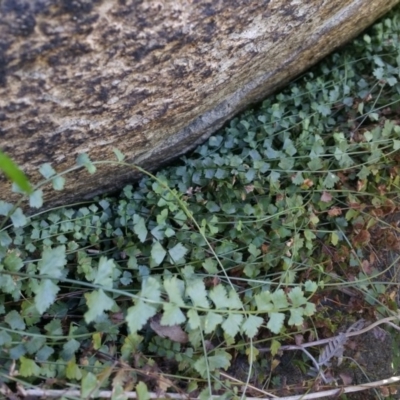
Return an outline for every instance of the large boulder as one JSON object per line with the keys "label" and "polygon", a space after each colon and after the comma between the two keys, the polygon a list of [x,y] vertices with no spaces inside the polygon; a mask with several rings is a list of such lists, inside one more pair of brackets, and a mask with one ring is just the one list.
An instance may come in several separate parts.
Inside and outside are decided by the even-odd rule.
{"label": "large boulder", "polygon": [[[127,155],[128,160],[151,170],[196,146],[240,110],[274,91],[342,44],[352,38],[395,5],[399,0],[260,0],[213,0],[0,0],[0,127],[1,147],[36,181],[39,176],[37,170],[42,163],[49,162],[59,171],[70,168],[79,153],[87,152],[93,160],[114,159],[112,148],[117,147]],[[117,189],[137,176],[132,169],[105,165],[93,177],[81,171],[70,174],[65,192],[47,193],[48,205],[68,203]],[[8,182],[1,177],[0,191],[2,199],[12,200]]]}

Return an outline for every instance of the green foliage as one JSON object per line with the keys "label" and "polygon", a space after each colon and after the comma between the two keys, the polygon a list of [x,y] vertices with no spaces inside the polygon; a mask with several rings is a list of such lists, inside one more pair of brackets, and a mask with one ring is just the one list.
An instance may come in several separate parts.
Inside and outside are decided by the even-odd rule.
{"label": "green foliage", "polygon": [[[310,319],[318,317],[316,292],[336,284],[333,275],[346,282],[351,267],[352,286],[359,288],[373,304],[386,290],[362,270],[363,246],[368,240],[367,229],[375,225],[377,217],[397,208],[399,180],[397,151],[400,147],[400,129],[396,122],[400,85],[397,81],[400,55],[398,14],[394,13],[353,43],[333,55],[281,92],[237,117],[192,153],[154,176],[138,168],[145,176],[135,187],[128,185],[118,196],[99,198],[91,204],[54,210],[27,218],[19,206],[0,201],[0,214],[13,224],[0,230],[0,312],[4,317],[0,323],[0,357],[5,361],[1,376],[7,376],[17,366],[19,377],[31,384],[67,379],[81,389],[83,398],[94,396],[101,387],[112,387],[116,398],[123,398],[124,386],[135,388],[138,398],[149,398],[148,388],[140,378],[140,370],[157,371],[157,357],[168,359],[175,370],[171,374],[184,373],[202,389],[200,397],[207,398],[212,390],[210,377],[230,368],[237,351],[247,354],[252,363],[261,361],[254,341],[268,341],[273,355],[277,354],[282,340],[309,326]],[[31,207],[41,208],[43,200],[42,184],[51,183],[55,190],[63,190],[65,177],[46,164],[38,169],[46,180],[32,189],[28,198]],[[77,167],[96,173],[96,162],[83,153],[77,158]],[[115,148],[116,163],[124,163],[124,155]],[[118,374],[112,369],[123,362]],[[206,389],[202,379],[209,380]]]}
{"label": "green foliage", "polygon": [[6,176],[8,178],[14,183],[18,185],[19,189],[29,194],[32,193],[32,188],[27,177],[15,163],[13,160],[1,151],[0,152],[0,169]]}

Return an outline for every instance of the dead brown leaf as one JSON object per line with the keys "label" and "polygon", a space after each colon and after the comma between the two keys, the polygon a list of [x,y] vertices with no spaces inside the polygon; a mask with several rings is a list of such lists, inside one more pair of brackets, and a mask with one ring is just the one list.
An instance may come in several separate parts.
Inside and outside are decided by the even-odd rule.
{"label": "dead brown leaf", "polygon": [[357,190],[358,192],[363,191],[366,189],[367,181],[367,180],[363,179],[365,180],[358,180],[357,183]]}
{"label": "dead brown leaf", "polygon": [[252,185],[247,185],[244,187],[247,194],[253,192],[254,188],[254,185],[250,184]]}
{"label": "dead brown leaf", "polygon": [[340,373],[339,375],[342,380],[344,385],[347,386],[351,384],[352,382],[352,377],[349,375],[345,373]]}
{"label": "dead brown leaf", "polygon": [[385,386],[381,386],[379,389],[382,396],[385,397],[389,397],[391,394],[389,388]]}
{"label": "dead brown leaf", "polygon": [[383,211],[385,215],[394,213],[397,208],[397,207],[393,201],[387,198],[382,208]]}
{"label": "dead brown leaf", "polygon": [[370,275],[372,274],[374,270],[368,260],[363,260],[361,263],[361,268],[366,275]]}
{"label": "dead brown leaf", "polygon": [[354,202],[352,202],[348,203],[348,204],[351,210],[352,209],[358,210],[362,209],[361,210],[365,208],[365,205],[363,204],[358,203]]}
{"label": "dead brown leaf", "polygon": [[304,180],[302,184],[302,188],[306,189],[312,187],[314,183],[313,182],[311,179],[308,178]]}
{"label": "dead brown leaf", "polygon": [[358,346],[356,341],[354,340],[348,340],[346,344],[346,348],[347,347],[352,350],[356,350]]}
{"label": "dead brown leaf", "polygon": [[302,334],[298,334],[296,335],[295,336],[295,342],[297,346],[299,346],[303,344],[304,342],[304,336]]}
{"label": "dead brown leaf", "polygon": [[320,201],[327,203],[331,201],[332,200],[332,196],[331,193],[327,192],[328,191],[323,191],[322,195],[321,196]]}
{"label": "dead brown leaf", "polygon": [[269,250],[269,245],[265,243],[263,245],[262,243],[261,250],[263,254],[267,254]]}
{"label": "dead brown leaf", "polygon": [[158,316],[153,317],[150,322],[150,326],[160,337],[165,338],[165,337],[175,342],[182,343],[188,343],[188,336],[182,329],[179,325],[165,326],[160,323],[161,319],[161,315],[156,315]]}
{"label": "dead brown leaf", "polygon": [[121,312],[115,312],[111,314],[110,317],[111,322],[115,323],[113,324],[118,324],[124,322],[125,318],[123,313]]}
{"label": "dead brown leaf", "polygon": [[273,370],[277,368],[276,367],[280,364],[280,361],[279,360],[274,358],[271,363],[271,371],[275,371]]}
{"label": "dead brown leaf", "polygon": [[328,215],[332,217],[334,217],[342,214],[342,209],[338,207],[333,207],[329,210],[328,211]]}
{"label": "dead brown leaf", "polygon": [[386,194],[387,190],[387,189],[386,185],[380,184],[382,185],[378,185],[378,190],[380,195],[382,196]]}
{"label": "dead brown leaf", "polygon": [[174,385],[171,380],[170,380],[161,374],[158,377],[157,381],[157,385],[159,390],[158,393],[161,394],[165,394],[168,388],[172,387]]}
{"label": "dead brown leaf", "polygon": [[353,240],[353,244],[356,246],[364,246],[370,242],[370,234],[367,230],[363,229],[355,236]]}

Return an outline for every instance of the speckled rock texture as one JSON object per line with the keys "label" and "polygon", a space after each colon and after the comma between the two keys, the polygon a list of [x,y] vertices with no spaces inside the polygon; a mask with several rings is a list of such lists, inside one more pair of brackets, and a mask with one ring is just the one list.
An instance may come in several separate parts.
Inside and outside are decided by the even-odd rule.
{"label": "speckled rock texture", "polygon": [[[155,169],[199,144],[240,110],[266,96],[315,63],[328,53],[353,37],[396,4],[397,0],[162,0],[0,0],[0,146],[18,162],[35,182],[39,176],[37,170],[42,163],[49,162],[60,172],[74,164],[77,154],[87,152],[93,160],[115,159],[112,150],[115,146],[126,154],[128,160],[150,169]],[[66,191],[47,193],[48,205],[65,204],[115,190],[137,177],[133,169],[108,166],[100,167],[100,172],[91,176],[82,171],[69,175]],[[0,177],[0,199],[13,200],[7,180]]]}

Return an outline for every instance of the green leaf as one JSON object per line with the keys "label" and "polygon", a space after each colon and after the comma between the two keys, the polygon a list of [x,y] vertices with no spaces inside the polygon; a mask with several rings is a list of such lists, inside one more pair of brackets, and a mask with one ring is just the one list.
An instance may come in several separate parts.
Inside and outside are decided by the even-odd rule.
{"label": "green leaf", "polygon": [[27,351],[23,343],[20,342],[20,343],[13,347],[8,350],[8,356],[9,358],[14,360],[18,359],[23,356],[27,353]]}
{"label": "green leaf", "polygon": [[21,316],[16,310],[12,310],[5,316],[4,321],[14,330],[18,330],[22,331],[25,330],[25,324],[22,317]]}
{"label": "green leaf", "polygon": [[29,202],[30,206],[34,208],[38,208],[42,207],[43,203],[43,191],[40,189],[39,189],[35,191],[29,196]]}
{"label": "green leaf", "polygon": [[43,334],[43,336],[40,336],[32,337],[27,340],[26,340],[24,344],[29,354],[35,354],[46,342],[46,338]]}
{"label": "green leaf", "polygon": [[308,168],[312,171],[317,171],[321,169],[323,169],[323,164],[320,158],[316,157],[317,158],[310,159],[312,160],[307,163]]}
{"label": "green leaf", "polygon": [[274,312],[269,315],[270,318],[267,324],[267,327],[272,333],[279,334],[283,326],[283,321],[284,323],[285,315],[282,313],[278,313]]}
{"label": "green leaf", "polygon": [[155,265],[160,265],[164,259],[166,254],[166,251],[160,243],[160,242],[156,241],[152,246],[151,252],[151,256],[154,261],[157,264]]}
{"label": "green leaf", "polygon": [[110,297],[106,295],[102,289],[100,289],[89,293],[85,293],[86,303],[87,303],[88,311],[83,315],[87,324],[93,321],[98,317],[101,316],[104,311],[111,310],[115,303]]}
{"label": "green leaf", "polygon": [[365,138],[367,142],[371,142],[374,138],[374,134],[373,136],[372,132],[368,131],[365,131],[364,134],[364,138]]}
{"label": "green leaf", "polygon": [[393,150],[397,151],[398,150],[400,149],[400,140],[393,140]]}
{"label": "green leaf", "polygon": [[38,377],[40,374],[41,369],[40,368],[33,360],[26,358],[22,356],[19,360],[20,361],[19,374],[20,376],[24,377],[28,377],[33,376]]}
{"label": "green leaf", "polygon": [[188,251],[189,250],[180,243],[177,243],[175,246],[168,251],[170,256],[174,262],[177,262],[183,259],[185,255]]}
{"label": "green leaf", "polygon": [[304,296],[304,294],[300,287],[296,286],[289,292],[288,296],[291,301],[293,307],[299,307],[307,303],[307,299]]}
{"label": "green leaf", "polygon": [[314,241],[312,240],[316,239],[316,235],[311,230],[307,229],[304,230],[304,235],[307,241]]}
{"label": "green leaf", "polygon": [[63,267],[67,264],[66,253],[66,249],[64,245],[53,248],[45,248],[42,253],[42,259],[39,261],[38,266],[41,275],[45,275],[54,278],[60,278],[63,273]]}
{"label": "green leaf", "polygon": [[84,399],[97,398],[98,396],[98,389],[100,386],[99,382],[98,382],[96,377],[93,373],[89,372],[82,378],[81,383],[81,391],[80,398]]}
{"label": "green leaf", "polygon": [[329,189],[333,188],[336,182],[337,183],[339,180],[339,178],[334,174],[330,172],[328,172],[324,181],[324,186]]}
{"label": "green leaf", "polygon": [[209,387],[205,387],[200,393],[199,398],[199,400],[208,400],[212,399],[212,394]]}
{"label": "green leaf", "polygon": [[396,77],[392,76],[386,78],[386,82],[392,87],[396,85],[398,81]]}
{"label": "green leaf", "polygon": [[7,255],[4,260],[4,264],[7,268],[7,270],[16,272],[20,270],[24,265],[23,261],[22,260],[18,254],[16,250],[11,250]]}
{"label": "green leaf", "polygon": [[207,258],[202,264],[203,268],[210,274],[214,274],[218,273],[218,270],[217,265],[218,265],[217,261],[213,258]]}
{"label": "green leaf", "polygon": [[331,236],[331,242],[335,247],[338,243],[339,241],[339,234],[338,236],[337,232],[333,231],[330,236]]}
{"label": "green leaf", "polygon": [[12,239],[11,238],[6,231],[0,231],[0,246],[7,247],[12,243]]}
{"label": "green leaf", "polygon": [[234,289],[230,289],[229,293],[228,308],[232,310],[233,309],[239,309],[243,308],[243,305],[240,299],[238,294]]}
{"label": "green leaf", "polygon": [[263,311],[270,312],[274,310],[274,306],[271,301],[271,293],[268,291],[263,291],[255,296],[255,300],[257,308],[258,311],[263,312]]}
{"label": "green leaf", "polygon": [[294,166],[294,158],[281,158],[279,163],[278,165],[281,169],[286,170],[292,170]]}
{"label": "green leaf", "polygon": [[121,162],[125,159],[125,155],[118,149],[117,148],[113,148],[113,151],[116,156],[117,160],[120,162]]}
{"label": "green leaf", "polygon": [[321,113],[323,116],[327,116],[331,114],[331,110],[329,106],[325,104],[319,104],[317,107],[317,111]]}
{"label": "green leaf", "polygon": [[27,219],[23,213],[21,208],[18,207],[11,216],[11,220],[15,228],[22,227],[27,224],[28,220]]}
{"label": "green leaf", "polygon": [[63,335],[63,329],[61,326],[61,320],[59,319],[53,319],[47,324],[44,327],[48,334],[52,336],[58,336]]}
{"label": "green leaf", "polygon": [[13,182],[11,186],[11,189],[13,193],[23,194],[27,193],[19,187],[19,185],[14,182]]}
{"label": "green leaf", "polygon": [[335,152],[334,154],[336,159],[339,161],[339,165],[343,168],[347,168],[351,167],[354,163],[354,162],[349,155],[340,149],[341,148],[336,147]]}
{"label": "green leaf", "polygon": [[166,278],[164,281],[164,287],[168,295],[169,299],[170,302],[175,304],[179,306],[185,306],[182,296],[184,291],[184,282],[175,276],[171,278]]}
{"label": "green leaf", "polygon": [[136,393],[138,400],[148,400],[150,399],[150,395],[148,391],[147,387],[145,383],[141,381],[136,386]]}
{"label": "green leaf", "polygon": [[6,331],[2,330],[2,332],[0,329],[0,346],[4,347],[2,348],[9,347],[12,343],[12,338]]}
{"label": "green leaf", "polygon": [[80,381],[82,377],[82,372],[78,365],[76,364],[76,360],[74,356],[73,358],[69,360],[66,367],[65,372],[66,377],[71,380],[71,379]]}
{"label": "green leaf", "polygon": [[150,304],[145,303],[143,300],[138,300],[134,306],[128,308],[127,313],[126,320],[131,333],[133,334],[140,330],[147,322],[147,321],[157,313],[157,310],[155,306]]}
{"label": "green leaf", "polygon": [[195,362],[194,367],[204,379],[208,376],[209,372],[213,372],[218,369],[222,369],[227,370],[230,365],[231,355],[223,350],[216,350],[215,355],[206,357],[202,356]]}
{"label": "green leaf", "polygon": [[223,309],[228,308],[229,304],[229,301],[227,295],[226,290],[222,284],[220,284],[216,286],[209,292],[209,296],[210,298],[214,303],[216,308],[219,309]]}
{"label": "green leaf", "polygon": [[143,341],[143,337],[135,333],[136,334],[130,334],[124,338],[123,344],[121,348],[121,355],[123,360],[126,361],[130,359],[131,355],[135,353],[140,351],[141,342]]}
{"label": "green leaf", "polygon": [[293,143],[291,139],[287,138],[286,138],[283,145],[283,148],[286,154],[287,154],[290,156],[292,156],[296,154],[297,152],[297,150]]}
{"label": "green leaf", "polygon": [[204,322],[205,327],[203,331],[207,334],[214,332],[217,326],[223,322],[223,317],[219,314],[212,312],[208,312],[205,317]]}
{"label": "green leaf", "polygon": [[308,302],[307,302],[303,310],[303,314],[307,316],[311,316],[315,314],[316,310],[316,307],[314,303]]}
{"label": "green leaf", "polygon": [[278,341],[274,339],[273,339],[270,346],[271,351],[271,355],[274,356],[277,354],[281,346],[281,343]]}
{"label": "green leaf", "polygon": [[249,253],[255,257],[259,256],[261,254],[261,250],[260,250],[252,243],[251,243],[248,248]]}
{"label": "green leaf", "polygon": [[147,299],[152,300],[156,302],[159,302],[161,297],[160,285],[158,281],[154,278],[152,277],[147,278],[149,279],[143,280],[142,285],[142,289],[140,293],[140,296]]}
{"label": "green leaf", "polygon": [[81,345],[81,343],[75,339],[70,339],[63,345],[63,349],[61,353],[61,355],[64,361],[69,361],[75,354],[79,349]]}
{"label": "green leaf", "polygon": [[121,278],[120,279],[121,284],[125,286],[126,286],[132,283],[132,274],[130,272],[126,271],[124,271]]}
{"label": "green leaf", "polygon": [[232,337],[236,336],[236,335],[239,331],[242,323],[243,317],[243,315],[239,314],[235,314],[231,313],[228,317],[222,324],[221,326],[225,332],[227,334]]}
{"label": "green leaf", "polygon": [[281,289],[279,289],[277,290],[271,294],[271,300],[273,303],[275,307],[273,308],[276,310],[286,309],[289,306],[285,292]]}
{"label": "green leaf", "polygon": [[269,179],[271,183],[276,183],[278,182],[280,177],[281,177],[281,174],[279,172],[275,171],[271,171],[271,173],[269,175]]}
{"label": "green leaf", "polygon": [[305,291],[315,293],[318,288],[318,284],[316,282],[309,280],[307,280],[304,285]]}
{"label": "green leaf", "polygon": [[195,306],[207,309],[209,309],[209,303],[207,297],[207,291],[206,291],[204,282],[200,279],[195,279],[197,280],[191,281],[187,284],[186,293],[186,295],[189,296]]}
{"label": "green leaf", "polygon": [[52,181],[53,189],[59,191],[63,190],[64,188],[65,182],[65,178],[61,176],[56,176]]}
{"label": "green leaf", "polygon": [[78,166],[82,166],[86,168],[90,174],[93,174],[95,171],[96,173],[96,167],[92,162],[89,157],[86,153],[83,153],[78,155],[76,162]]}
{"label": "green leaf", "polygon": [[53,354],[54,354],[54,350],[52,347],[45,345],[36,353],[36,357],[35,359],[40,362],[42,362],[47,361],[49,357]]}
{"label": "green leaf", "polygon": [[258,330],[263,322],[264,322],[263,318],[257,316],[251,315],[249,315],[246,319],[241,328],[244,333],[250,338],[254,338],[258,331]]}
{"label": "green leaf", "polygon": [[2,200],[0,200],[0,215],[7,216],[8,216],[9,212],[13,209],[13,205]]}
{"label": "green leaf", "polygon": [[164,312],[161,321],[161,325],[168,326],[178,325],[183,323],[186,321],[186,317],[177,305],[170,303],[165,303],[164,302],[163,307]]}
{"label": "green leaf", "polygon": [[187,313],[188,320],[190,327],[191,330],[195,330],[199,328],[201,325],[201,321],[199,316],[196,310],[192,309],[190,309]]}
{"label": "green leaf", "polygon": [[304,178],[302,174],[302,172],[298,172],[290,178],[295,185],[299,185],[303,184],[304,180]]}
{"label": "green leaf", "polygon": [[290,311],[290,317],[288,321],[288,324],[291,325],[299,326],[303,324],[304,320],[303,319],[303,309],[301,308],[291,308]]}
{"label": "green leaf", "polygon": [[95,278],[93,283],[102,286],[106,288],[112,288],[113,284],[113,273],[116,267],[114,261],[111,259],[107,259],[106,257],[102,256],[99,261],[99,264],[97,269]]}
{"label": "green leaf", "polygon": [[21,190],[29,194],[32,192],[32,189],[28,179],[26,176],[13,160],[1,151],[0,152],[0,168],[6,176],[9,179],[13,182],[18,185]]}
{"label": "green leaf", "polygon": [[135,223],[133,229],[135,233],[138,237],[141,243],[145,242],[146,238],[147,238],[148,232],[145,222],[144,218],[139,216],[136,216],[135,214]]}
{"label": "green leaf", "polygon": [[47,310],[49,306],[53,304],[56,298],[56,296],[60,289],[58,286],[49,279],[43,279],[35,290],[36,295],[34,301],[35,301],[35,305],[39,313],[42,314]]}
{"label": "green leaf", "polygon": [[41,165],[39,169],[40,174],[46,179],[47,179],[55,175],[56,173],[56,172],[52,167],[50,163],[45,163]]}

